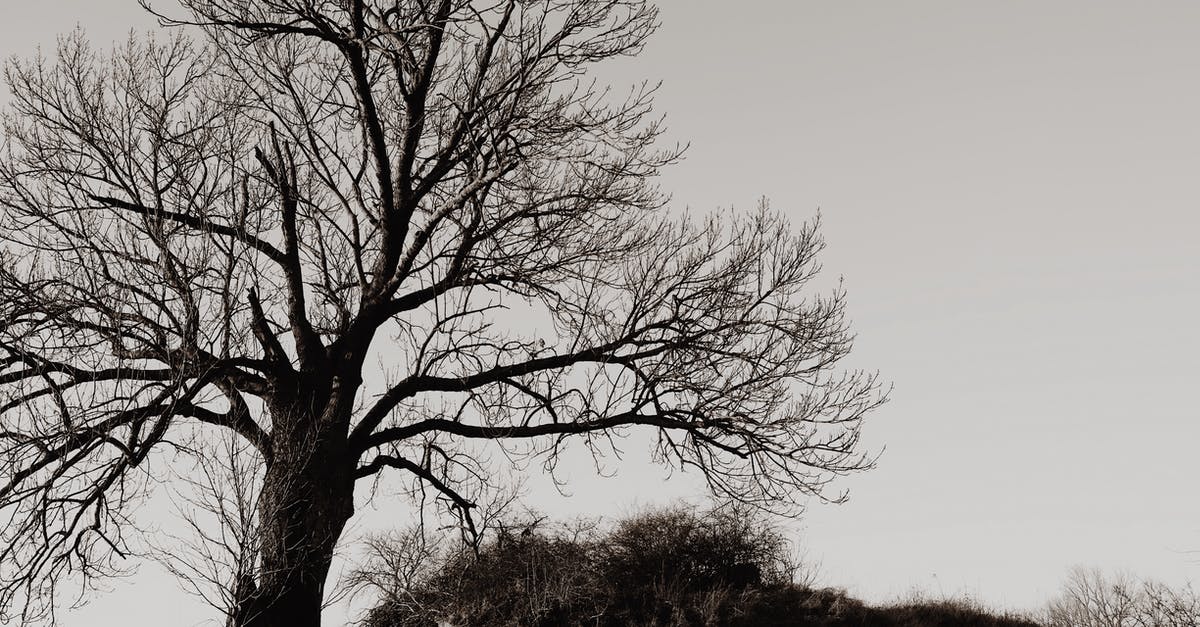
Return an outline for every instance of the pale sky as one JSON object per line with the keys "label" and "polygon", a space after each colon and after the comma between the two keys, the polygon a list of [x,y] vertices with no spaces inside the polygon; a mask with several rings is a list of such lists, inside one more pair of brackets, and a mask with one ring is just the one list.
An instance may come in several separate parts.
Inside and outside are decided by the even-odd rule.
{"label": "pale sky", "polygon": [[[843,587],[872,603],[920,589],[932,595],[968,593],[998,608],[1037,608],[1055,592],[1071,566],[1088,565],[1181,583],[1199,579],[1200,504],[1192,492],[1200,470],[1200,414],[1193,394],[1200,377],[1200,43],[1200,4],[1189,1],[1145,3],[1099,1],[909,2],[664,0],[661,31],[640,58],[612,65],[603,76],[621,85],[645,78],[664,81],[657,103],[677,140],[692,143],[687,159],[662,177],[680,209],[752,208],[762,195],[799,223],[821,211],[828,247],[822,261],[829,276],[843,275],[858,341],[851,365],[877,371],[896,385],[892,400],[865,425],[866,446],[884,452],[876,469],[837,484],[852,491],[846,506],[813,505],[802,521],[787,524],[811,558],[821,561],[822,584]],[[572,465],[573,496],[562,499],[535,480],[529,503],[555,515],[615,513],[697,492],[694,477],[671,477],[639,461],[644,446],[630,439],[628,463],[612,463],[617,477],[597,480],[587,464]],[[100,44],[149,23],[133,0],[6,2],[0,37],[3,53],[25,56],[80,22]],[[64,621],[68,625],[196,624],[213,615],[150,567]],[[395,506],[358,525],[377,526],[397,517]],[[346,621],[335,608],[325,621],[332,626]]]}

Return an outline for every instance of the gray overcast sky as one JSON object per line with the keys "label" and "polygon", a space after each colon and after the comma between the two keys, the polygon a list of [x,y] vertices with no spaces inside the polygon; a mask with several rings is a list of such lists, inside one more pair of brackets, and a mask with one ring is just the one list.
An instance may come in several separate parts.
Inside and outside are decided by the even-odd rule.
{"label": "gray overcast sky", "polygon": [[[865,427],[868,446],[886,449],[876,470],[843,481],[853,500],[842,507],[815,505],[794,529],[824,572],[824,581],[875,601],[921,589],[934,594],[968,592],[1000,607],[1035,607],[1055,591],[1069,567],[1082,563],[1180,582],[1200,575],[1200,506],[1192,491],[1200,471],[1200,422],[1194,392],[1200,379],[1200,255],[1195,244],[1200,215],[1200,5],[1193,2],[1020,1],[1002,2],[665,1],[661,2],[663,29],[641,57],[609,67],[603,76],[618,83],[663,79],[658,105],[678,140],[692,142],[687,160],[663,176],[681,208],[753,207],[760,195],[801,222],[820,209],[829,246],[823,260],[828,274],[844,276],[858,339],[853,365],[879,371],[896,384],[893,400]],[[0,32],[5,53],[26,55],[79,22],[101,43],[148,22],[132,0],[8,2]],[[640,446],[630,441],[630,458],[614,479],[593,479],[586,463],[573,469],[573,497],[563,500],[535,481],[531,502],[554,514],[613,512],[697,491],[690,477],[671,478],[639,461]],[[207,615],[164,578],[149,569],[66,624],[193,624]]]}

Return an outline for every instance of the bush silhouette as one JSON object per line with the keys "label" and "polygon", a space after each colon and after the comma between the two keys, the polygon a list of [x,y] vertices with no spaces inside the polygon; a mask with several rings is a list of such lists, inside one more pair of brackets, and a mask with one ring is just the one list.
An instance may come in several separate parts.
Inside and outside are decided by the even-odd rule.
{"label": "bush silhouette", "polygon": [[[972,601],[917,601],[885,607],[869,607],[838,589],[816,589],[795,581],[799,568],[783,535],[754,512],[737,508],[700,509],[678,506],[635,514],[604,530],[594,523],[548,528],[529,523],[500,531],[474,551],[463,548],[429,553],[419,575],[384,592],[384,600],[370,611],[364,623],[369,627],[422,627],[438,625],[524,627],[772,627],[795,626],[836,627],[936,627],[958,625],[990,627],[1024,627],[1036,624],[1017,617],[995,616]],[[396,562],[396,556],[380,554],[368,570]],[[375,582],[388,579],[377,572],[363,579]],[[387,543],[376,545],[377,551],[388,552]]]}

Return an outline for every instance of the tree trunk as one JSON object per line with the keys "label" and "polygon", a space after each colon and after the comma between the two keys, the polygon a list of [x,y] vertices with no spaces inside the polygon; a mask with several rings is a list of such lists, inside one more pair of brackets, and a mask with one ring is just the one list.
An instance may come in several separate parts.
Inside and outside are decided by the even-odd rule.
{"label": "tree trunk", "polygon": [[274,457],[268,466],[259,503],[260,547],[260,565],[256,584],[249,590],[238,592],[237,608],[232,622],[239,627],[316,627],[320,626],[325,584],[337,541],[353,512],[353,461],[347,458],[345,432],[325,419],[298,421],[279,431],[291,437],[276,441]]}

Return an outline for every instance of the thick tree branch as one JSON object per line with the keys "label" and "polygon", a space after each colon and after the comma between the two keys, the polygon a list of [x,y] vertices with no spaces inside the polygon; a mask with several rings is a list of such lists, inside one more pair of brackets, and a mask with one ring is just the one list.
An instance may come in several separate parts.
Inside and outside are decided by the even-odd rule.
{"label": "thick tree branch", "polygon": [[617,361],[614,351],[625,344],[620,341],[567,354],[555,355],[497,367],[463,377],[443,377],[424,375],[415,375],[408,377],[385,392],[364,415],[350,437],[352,446],[365,450],[369,435],[398,404],[422,392],[462,392],[536,372],[567,367],[578,363],[600,361]]}
{"label": "thick tree branch", "polygon": [[466,510],[476,507],[475,503],[469,501],[438,478],[429,470],[407,459],[391,455],[378,455],[369,463],[358,468],[355,473],[355,478],[359,479],[371,476],[385,468],[393,468],[408,471],[428,483],[460,507]]}
{"label": "thick tree branch", "polygon": [[231,401],[232,407],[227,411],[223,413],[215,412],[207,408],[191,404],[182,404],[176,407],[175,411],[177,415],[194,418],[206,423],[231,429],[244,438],[259,451],[267,462],[271,459],[273,452],[271,437],[253,420],[244,401],[239,399],[236,403]]}
{"label": "thick tree branch", "polygon": [[226,225],[218,224],[198,216],[166,210],[149,208],[138,204],[110,197],[91,195],[91,199],[110,207],[126,210],[149,218],[166,220],[195,229],[197,232],[228,237],[246,244],[281,266],[286,266],[287,262],[285,255],[272,245],[242,230]]}
{"label": "thick tree branch", "polygon": [[628,412],[604,418],[579,422],[548,423],[525,426],[496,426],[472,425],[445,419],[428,419],[406,426],[383,429],[365,438],[363,451],[390,443],[400,442],[418,435],[433,432],[438,432],[474,439],[522,439],[553,435],[583,434],[625,426],[640,425],[654,426],[666,429],[696,429],[697,425],[679,419],[633,412]]}
{"label": "thick tree branch", "polygon": [[296,165],[291,153],[281,146],[273,125],[270,134],[274,157],[274,164],[260,149],[255,151],[256,158],[272,178],[280,198],[280,211],[284,245],[284,273],[286,286],[288,317],[297,351],[302,367],[314,368],[324,360],[324,348],[308,317],[304,287],[304,270],[300,259],[297,226],[298,191]]}

